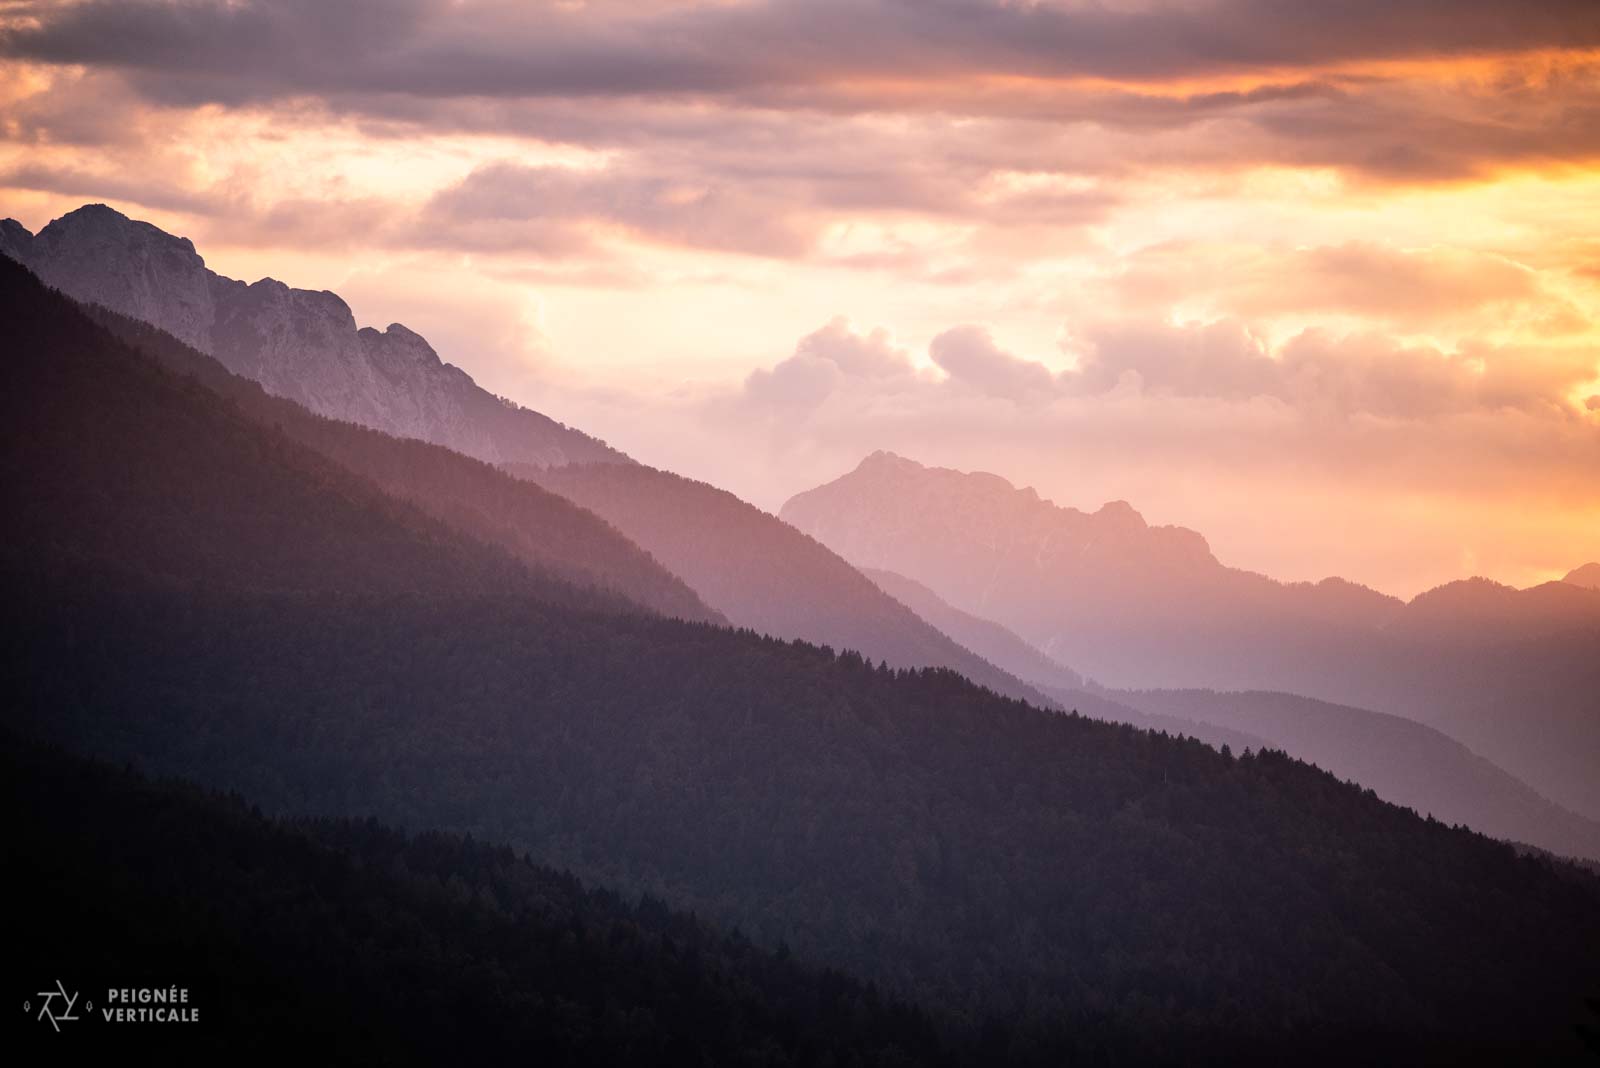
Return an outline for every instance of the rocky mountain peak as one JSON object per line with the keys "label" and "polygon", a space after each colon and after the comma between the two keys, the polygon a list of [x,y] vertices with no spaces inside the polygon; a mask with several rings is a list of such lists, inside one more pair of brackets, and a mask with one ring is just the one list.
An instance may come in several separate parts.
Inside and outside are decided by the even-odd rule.
{"label": "rocky mountain peak", "polygon": [[372,328],[363,328],[360,332],[361,340],[374,361],[391,368],[412,367],[441,367],[443,362],[425,338],[399,323],[391,323],[382,333]]}
{"label": "rocky mountain peak", "polygon": [[351,307],[335,292],[298,289],[271,277],[248,284],[210,271],[191,242],[101,204],[90,204],[59,217],[34,235],[12,219],[0,225],[0,253],[25,264],[49,284],[81,302],[98,304],[160,328],[276,394],[292,399],[322,414],[402,436],[420,438],[493,463],[518,462],[546,466],[575,462],[628,462],[624,455],[535,411],[499,401],[458,368],[443,362],[424,338],[396,322],[383,332],[358,329]]}
{"label": "rocky mountain peak", "polygon": [[15,219],[7,218],[0,221],[0,253],[19,262],[26,264],[30,262],[34,235]]}

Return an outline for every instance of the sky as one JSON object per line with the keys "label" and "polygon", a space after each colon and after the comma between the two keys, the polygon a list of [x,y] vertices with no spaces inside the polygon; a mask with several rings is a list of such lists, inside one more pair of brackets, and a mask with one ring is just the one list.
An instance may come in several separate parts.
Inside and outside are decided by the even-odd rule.
{"label": "sky", "polygon": [[1600,11],[1593,1],[1363,0],[1316,5],[1266,0],[754,0],[115,2],[0,1],[0,211],[34,230],[84,202],[103,202],[189,238],[219,273],[340,292],[362,324],[406,323],[488,388],[596,435],[645,462],[723,486],[768,510],[884,448],[938,466],[990,471],[1086,511],[1124,498],[1151,520],[1199,529],[1222,561],[1295,581],[1337,574],[1404,596],[1471,573],[1528,586],[1600,557]]}

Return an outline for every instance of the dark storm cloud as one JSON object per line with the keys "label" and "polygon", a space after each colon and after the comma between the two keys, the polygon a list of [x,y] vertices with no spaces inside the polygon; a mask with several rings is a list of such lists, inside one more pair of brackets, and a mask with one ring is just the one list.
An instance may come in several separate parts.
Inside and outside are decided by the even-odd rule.
{"label": "dark storm cloud", "polygon": [[12,56],[51,62],[115,66],[151,74],[173,94],[217,99],[366,90],[444,97],[458,95],[568,95],[694,92],[715,94],[858,79],[935,79],[987,74],[1161,80],[1265,68],[1300,67],[1361,60],[1600,45],[1600,7],[1587,0],[1353,0],[1335,5],[1243,0],[1127,7],[971,0],[779,0],[735,5],[591,5],[452,4],[442,0],[282,0],[264,3],[93,1],[35,7],[32,19],[13,19],[0,44]]}
{"label": "dark storm cloud", "polygon": [[422,214],[429,228],[455,230],[486,224],[491,233],[513,233],[527,225],[558,227],[597,223],[616,225],[634,234],[668,243],[777,256],[799,255],[809,247],[811,236],[794,218],[741,183],[616,170],[584,171],[566,167],[533,167],[497,163],[477,169],[458,185],[435,196]]}
{"label": "dark storm cloud", "polygon": [[551,235],[581,236],[591,225],[609,226],[658,243],[783,258],[810,256],[829,220],[855,212],[880,212],[960,219],[980,218],[998,227],[1072,228],[1100,220],[1120,199],[1102,190],[1032,190],[981,192],[985,168],[959,164],[934,152],[924,158],[909,158],[900,146],[872,142],[865,156],[845,145],[835,152],[803,142],[763,147],[761,152],[710,141],[685,154],[667,149],[613,161],[603,167],[531,166],[506,162],[480,166],[457,184],[436,194],[421,210],[415,228],[439,243],[486,250],[520,247],[554,252]]}
{"label": "dark storm cloud", "polygon": [[[1600,69],[1578,55],[1551,61],[1544,51],[1600,47],[1600,3],[1548,0],[1512,5],[1486,0],[1359,0],[1334,5],[1255,0],[1129,5],[976,0],[772,0],[731,5],[658,2],[566,4],[453,3],[448,0],[278,0],[267,2],[92,0],[14,5],[0,12],[0,57],[87,68],[82,82],[9,104],[0,133],[10,140],[89,144],[126,138],[138,120],[92,121],[103,110],[53,96],[92,93],[126,115],[132,99],[176,110],[204,104],[322,107],[378,136],[455,132],[496,133],[656,153],[671,145],[721,153],[728,181],[760,181],[762,168],[791,167],[816,202],[842,209],[967,213],[970,186],[996,168],[1104,176],[1163,166],[1234,168],[1262,163],[1335,168],[1377,182],[1417,183],[1467,179],[1504,164],[1535,165],[1600,157]],[[1053,193],[1031,207],[1058,221],[1087,220],[1108,205]],[[1520,54],[1492,78],[1450,74],[1449,58]],[[1410,58],[1434,67],[1382,75],[1335,69],[1341,63]],[[1266,82],[1246,88],[1207,89],[1205,77],[1242,73]],[[898,130],[837,125],[882,116],[906,117]],[[989,221],[1026,219],[1029,205],[1018,201]]]}

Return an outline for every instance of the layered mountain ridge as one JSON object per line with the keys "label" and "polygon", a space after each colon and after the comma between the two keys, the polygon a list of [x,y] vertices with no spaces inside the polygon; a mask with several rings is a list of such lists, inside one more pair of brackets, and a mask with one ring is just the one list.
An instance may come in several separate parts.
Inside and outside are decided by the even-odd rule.
{"label": "layered mountain ridge", "polygon": [[892,454],[876,452],[850,473],[787,501],[780,515],[860,567],[888,569],[918,580],[958,609],[1004,624],[1045,652],[1110,688],[1285,692],[1413,719],[1439,729],[1535,788],[1540,794],[1592,820],[1600,818],[1600,725],[1595,694],[1600,693],[1600,592],[1573,582],[1548,583],[1522,591],[1477,578],[1450,583],[1405,602],[1343,580],[1290,584],[1222,565],[1192,530],[1148,526],[1129,508],[1114,504],[1092,514],[1058,506],[995,475],[931,468]]}
{"label": "layered mountain ridge", "polygon": [[828,548],[775,517],[716,487],[641,464],[575,464],[546,469],[507,464],[507,469],[595,513],[656,558],[731,622],[778,638],[802,640],[850,650],[897,668],[944,667],[996,692],[1047,707],[1053,699],[1018,678],[1016,673],[909,608]]}
{"label": "layered mountain ridge", "polygon": [[[1221,620],[1245,618],[1268,608],[1302,617],[1359,625],[1377,624],[1402,602],[1344,579],[1329,578],[1317,583],[1283,583],[1220,563],[1200,533],[1178,526],[1151,526],[1127,501],[1111,501],[1092,513],[1058,505],[995,474],[928,467],[881,450],[866,457],[855,470],[829,484],[793,496],[779,515],[859,565],[898,572],[927,583],[958,608],[997,618],[993,606],[1004,605],[1004,621],[1050,652],[1060,608],[1033,595],[1045,592],[1068,594],[1077,611],[1103,618],[1137,613],[1141,618],[1187,619],[1199,614]],[[1101,681],[1121,681],[1117,665],[1078,661],[1066,652],[1062,659]],[[958,557],[968,563],[960,568],[948,566]],[[930,582],[922,572],[941,572]]]}
{"label": "layered mountain ridge", "polygon": [[519,462],[548,467],[573,462],[627,462],[627,457],[598,440],[483,390],[459,367],[443,362],[424,338],[396,322],[383,331],[358,327],[349,306],[333,292],[296,289],[269,277],[250,284],[211,272],[191,242],[102,205],[86,205],[51,222],[34,235],[12,218],[0,222],[0,252],[32,269],[43,281],[81,302],[100,306],[156,326],[280,396],[293,400],[319,414],[442,445],[488,462]]}
{"label": "layered mountain ridge", "polygon": [[9,536],[0,554],[21,572],[48,575],[64,568],[137,575],[145,583],[234,583],[260,591],[413,594],[521,591],[565,604],[720,621],[683,583],[598,518],[558,497],[449,450],[321,417],[242,378],[167,334],[102,308],[88,309],[46,288],[21,265],[0,259],[0,302],[12,344],[0,408],[0,472],[9,495]]}
{"label": "layered mountain ridge", "polygon": [[1383,798],[1452,823],[1462,823],[1488,834],[1577,857],[1600,858],[1600,824],[1554,804],[1525,783],[1433,727],[1400,717],[1277,692],[1220,692],[1213,690],[1108,690],[1078,676],[1001,625],[955,610],[924,584],[886,571],[867,571],[869,577],[924,618],[987,659],[1037,687],[1062,706],[1099,719],[1193,737],[1218,747],[1279,749],[1344,778],[1376,790]]}

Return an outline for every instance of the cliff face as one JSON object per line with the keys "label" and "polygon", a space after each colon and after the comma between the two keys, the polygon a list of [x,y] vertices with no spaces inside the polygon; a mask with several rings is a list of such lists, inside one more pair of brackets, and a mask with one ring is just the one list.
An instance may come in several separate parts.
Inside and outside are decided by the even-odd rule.
{"label": "cliff face", "polygon": [[0,252],[25,264],[49,284],[81,302],[98,304],[159,327],[223,363],[227,368],[323,415],[438,444],[493,463],[513,462],[553,467],[576,462],[629,462],[623,454],[584,434],[484,391],[461,369],[443,362],[423,338],[397,323],[382,331],[358,328],[349,306],[335,293],[295,289],[270,278],[249,284],[211,272],[190,241],[100,205],[89,205],[63,216],[33,235],[13,220],[0,221]]}

